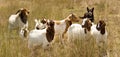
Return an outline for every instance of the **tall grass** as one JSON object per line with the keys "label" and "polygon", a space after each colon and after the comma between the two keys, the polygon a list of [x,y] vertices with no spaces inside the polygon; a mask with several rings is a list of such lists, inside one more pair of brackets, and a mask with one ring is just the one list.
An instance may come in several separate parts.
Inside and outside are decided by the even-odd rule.
{"label": "tall grass", "polygon": [[[34,19],[37,18],[42,19],[42,17],[44,17],[48,19],[62,20],[63,19],[71,13],[74,13],[78,15],[79,16],[83,16],[84,12],[86,12],[86,7],[94,7],[95,9],[94,14],[95,12],[95,24],[98,20],[103,19],[105,20],[107,24],[108,35],[108,46],[107,50],[109,53],[110,57],[120,57],[120,41],[119,43],[120,39],[120,23],[119,25],[120,19],[119,21],[120,15],[119,17],[120,11],[119,12],[120,7],[120,3],[119,0],[112,0],[105,2],[107,1],[101,0],[0,0],[0,57],[29,57],[30,55],[30,51],[27,46],[27,41],[24,40],[19,37],[18,33],[19,32],[13,31],[12,37],[13,35],[13,38],[11,38],[7,35],[11,35],[11,33],[8,33],[8,19],[10,15],[15,13],[19,8],[26,8],[30,10],[29,21],[29,30],[33,29],[34,27]],[[100,52],[97,46],[96,47],[95,39],[91,37],[88,37],[91,39],[87,41],[83,40],[79,40],[81,41],[76,40],[74,43],[68,44],[67,44],[64,46],[56,42],[56,43],[51,46],[52,47],[50,50],[46,51],[42,50],[44,49],[39,49],[37,50],[38,54],[37,56],[40,57],[60,57],[99,57],[99,52]],[[105,14],[106,12],[107,14],[107,15]]]}

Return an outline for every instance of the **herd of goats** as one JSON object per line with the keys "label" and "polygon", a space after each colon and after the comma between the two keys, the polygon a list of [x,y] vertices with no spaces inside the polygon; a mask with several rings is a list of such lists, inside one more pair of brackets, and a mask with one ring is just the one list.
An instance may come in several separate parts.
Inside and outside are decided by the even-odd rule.
{"label": "herd of goats", "polygon": [[[23,38],[27,38],[28,40],[28,48],[32,49],[32,48],[36,46],[40,46],[44,49],[48,48],[49,44],[52,42],[54,42],[54,38],[56,37],[53,37],[57,35],[60,37],[58,37],[61,42],[65,42],[62,40],[64,40],[64,36],[66,33],[67,37],[67,41],[70,42],[71,42],[77,39],[84,39],[88,37],[88,35],[89,35],[93,36],[96,40],[96,42],[98,45],[100,45],[98,44],[102,42],[102,43],[107,44],[107,34],[106,27],[105,29],[106,24],[104,20],[99,20],[96,25],[94,22],[94,16],[93,11],[94,13],[94,8],[91,8],[91,9],[87,7],[87,11],[82,17],[78,17],[74,14],[73,13],[68,15],[65,19],[57,21],[58,20],[47,19],[43,18],[42,20],[35,19],[35,28],[33,30],[29,31],[28,28],[28,18],[29,12],[28,10],[24,8],[20,8],[16,13],[16,14],[11,15],[9,18],[9,27],[10,31],[11,31],[17,28],[21,28],[19,29],[19,33],[22,39]],[[82,23],[81,24],[77,23],[74,22],[79,22],[80,18],[82,21]]]}

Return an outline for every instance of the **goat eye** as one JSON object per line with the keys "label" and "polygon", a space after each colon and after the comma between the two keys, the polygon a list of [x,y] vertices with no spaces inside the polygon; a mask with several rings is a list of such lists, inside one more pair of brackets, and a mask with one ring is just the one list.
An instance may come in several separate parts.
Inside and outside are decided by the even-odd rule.
{"label": "goat eye", "polygon": [[28,12],[27,12],[28,14],[30,13]]}

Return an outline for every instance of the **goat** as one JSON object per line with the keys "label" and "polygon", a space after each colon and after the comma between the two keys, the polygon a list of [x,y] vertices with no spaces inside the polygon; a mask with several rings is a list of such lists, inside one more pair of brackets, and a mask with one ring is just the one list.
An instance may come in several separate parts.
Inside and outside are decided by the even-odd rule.
{"label": "goat", "polygon": [[69,27],[72,23],[73,22],[78,22],[80,20],[73,14],[71,14],[63,20],[59,21],[55,21],[57,20],[53,21],[55,22],[55,26],[54,26],[56,34],[55,32],[55,35],[59,35],[59,39],[61,40],[61,43],[63,39],[61,38],[64,38],[64,35],[67,31]]}
{"label": "goat", "polygon": [[28,20],[27,22],[29,11],[27,9],[23,8],[19,9],[16,13],[16,14],[11,15],[9,18],[9,29],[12,30],[17,28],[21,28],[25,26],[26,27],[28,27]]}
{"label": "goat", "polygon": [[54,38],[55,31],[54,28],[54,21],[52,20],[47,20],[47,27],[45,29],[39,30],[33,29],[35,30],[30,31],[29,35],[28,36],[28,46],[31,50],[33,47],[39,46],[42,46],[42,48],[46,49],[50,43],[50,41],[51,43]]}
{"label": "goat", "polygon": [[106,28],[105,29],[106,24],[103,20],[99,20],[99,22],[98,22],[96,26],[96,24],[92,25],[91,30],[91,35],[96,39],[96,43],[99,49],[100,52],[101,48],[102,48],[103,51],[104,49],[104,52],[100,53],[99,56],[104,57],[108,56],[107,53],[107,38],[108,34]]}
{"label": "goat", "polygon": [[106,23],[102,20],[101,20],[96,24],[98,25],[92,25],[91,30],[91,35],[96,39],[96,43],[99,44],[101,42],[105,43],[106,45],[107,39],[107,34],[108,36],[106,29],[105,30]]}
{"label": "goat", "polygon": [[78,24],[72,24],[68,29],[67,33],[68,37],[68,41],[73,41],[77,39],[82,39],[80,38],[85,39],[87,35],[90,35],[91,28],[92,24],[90,20],[86,18],[87,19],[83,19],[82,25]]}
{"label": "goat", "polygon": [[79,18],[83,19],[88,18],[92,21],[90,22],[94,22],[94,8],[89,9],[87,6],[87,11],[88,12],[84,13],[84,16]]}

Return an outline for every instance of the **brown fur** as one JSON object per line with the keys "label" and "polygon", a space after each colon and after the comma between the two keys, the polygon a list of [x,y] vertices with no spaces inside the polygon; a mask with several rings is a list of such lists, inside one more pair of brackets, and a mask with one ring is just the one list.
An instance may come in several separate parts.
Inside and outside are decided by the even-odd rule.
{"label": "brown fur", "polygon": [[88,30],[89,32],[91,29],[92,24],[90,20],[88,20],[90,19],[86,20],[84,25],[81,26],[86,29],[84,31],[86,34]]}
{"label": "brown fur", "polygon": [[64,31],[62,36],[64,37],[64,35],[68,30],[69,26],[73,25],[71,24],[73,23],[69,20],[65,20],[66,24],[66,26],[65,31]]}
{"label": "brown fur", "polygon": [[50,22],[47,23],[48,26],[46,35],[48,42],[51,42],[54,38],[55,31],[54,28],[54,23],[51,19]]}
{"label": "brown fur", "polygon": [[[106,23],[102,20],[100,20],[97,24],[96,28],[99,32],[100,31],[101,34],[105,34],[105,29]],[[98,23],[99,25],[101,27],[98,27]]]}
{"label": "brown fur", "polygon": [[26,37],[27,37],[28,31],[25,27],[23,30],[24,32],[23,36]]}
{"label": "brown fur", "polygon": [[87,29],[84,29],[84,33],[86,34],[87,33]]}
{"label": "brown fur", "polygon": [[[78,22],[79,20],[74,14],[70,14],[65,20],[66,24],[66,26],[65,30],[62,35],[63,39],[64,37],[64,35],[67,31],[70,25],[71,27],[73,21],[74,22]],[[59,25],[59,22],[58,23]]]}
{"label": "brown fur", "polygon": [[25,25],[27,22],[28,17],[27,14],[30,14],[28,13],[30,12],[25,9],[21,9],[19,10],[18,10],[16,14],[20,12],[19,16],[21,20]]}
{"label": "brown fur", "polygon": [[46,19],[42,19],[41,22],[42,23],[44,24],[48,21]]}
{"label": "brown fur", "polygon": [[69,19],[70,20],[74,22],[78,22],[80,20],[73,14],[72,13],[69,17],[68,15]]}
{"label": "brown fur", "polygon": [[55,21],[55,22],[58,26],[61,22],[59,21]]}
{"label": "brown fur", "polygon": [[[74,14],[70,14],[67,18],[64,19],[66,24],[66,27],[62,35],[63,39],[64,37],[64,35],[67,31],[70,25],[72,25],[72,22],[78,22],[79,20]],[[59,21],[55,21],[55,22],[58,26],[61,22]]]}
{"label": "brown fur", "polygon": [[27,32],[28,31],[24,30],[24,37],[27,37]]}
{"label": "brown fur", "polygon": [[70,18],[66,19],[65,18],[66,26],[65,31],[63,33],[63,38],[64,36],[64,35],[67,31],[70,25],[71,27],[73,21],[74,22],[78,22],[79,21],[77,17],[73,14],[72,14],[68,16]]}
{"label": "brown fur", "polygon": [[21,10],[20,9],[15,13],[18,14]]}

